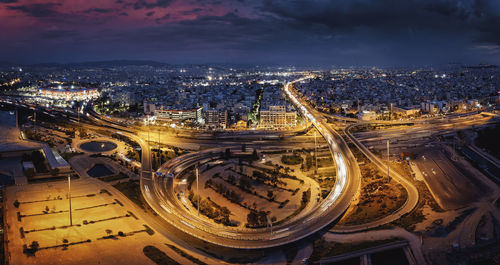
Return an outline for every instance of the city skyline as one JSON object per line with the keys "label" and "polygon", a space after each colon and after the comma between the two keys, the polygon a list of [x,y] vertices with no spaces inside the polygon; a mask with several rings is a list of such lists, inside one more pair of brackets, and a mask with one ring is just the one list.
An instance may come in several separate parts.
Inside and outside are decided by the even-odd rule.
{"label": "city skyline", "polygon": [[0,0],[0,264],[165,264],[232,265],[251,264],[296,265],[303,264],[368,265],[500,265],[500,0]]}
{"label": "city skyline", "polygon": [[2,0],[0,4],[0,16],[4,21],[0,26],[2,33],[0,48],[3,52],[0,61],[29,64],[34,63],[67,63],[110,60],[153,60],[172,64],[195,63],[228,63],[306,65],[364,65],[387,66],[443,64],[452,63],[476,64],[483,62],[494,64],[500,63],[500,4],[496,1],[332,1],[243,1],[239,0],[209,1],[142,0],[138,1],[88,1],[84,3],[71,1],[42,1]]}

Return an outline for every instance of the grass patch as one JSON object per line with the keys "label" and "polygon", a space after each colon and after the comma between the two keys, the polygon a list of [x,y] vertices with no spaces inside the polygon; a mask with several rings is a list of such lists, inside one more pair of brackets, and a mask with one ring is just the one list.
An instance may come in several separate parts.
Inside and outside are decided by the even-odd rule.
{"label": "grass patch", "polygon": [[121,192],[132,201],[136,204],[143,209],[145,209],[145,203],[142,197],[142,195],[139,184],[139,181],[135,181],[129,180],[130,181],[122,182],[118,183],[114,185],[113,186]]}
{"label": "grass patch", "polygon": [[157,248],[153,246],[148,246],[144,247],[143,252],[146,256],[154,262],[159,265],[179,265],[181,264],[177,262],[169,257],[163,252]]}
{"label": "grass patch", "polygon": [[64,152],[66,153],[62,153],[61,156],[67,161],[68,161],[72,158],[76,156],[84,154],[83,152]]}
{"label": "grass patch", "polygon": [[281,157],[281,161],[283,164],[290,165],[298,165],[302,163],[303,163],[304,160],[301,155],[297,154],[293,153],[295,154],[289,155],[282,155]]}
{"label": "grass patch", "polygon": [[383,240],[369,241],[361,242],[356,244],[346,243],[329,242],[321,238],[314,241],[313,246],[313,252],[308,260],[313,262],[318,261],[323,258],[331,257],[352,252],[368,248],[382,245],[403,240],[400,238],[391,238]]}
{"label": "grass patch", "polygon": [[475,141],[475,144],[479,147],[483,148],[484,149],[493,156],[497,158],[498,159],[500,159],[500,141],[498,141],[498,135],[500,135],[500,127],[498,124],[494,126],[496,127],[489,127],[482,130],[478,131],[478,136]]}
{"label": "grass patch", "polygon": [[127,175],[122,172],[119,173],[119,174],[107,176],[99,177],[99,179],[106,182],[110,182],[112,181],[124,179],[128,178],[128,175]]}
{"label": "grass patch", "polygon": [[194,257],[180,249],[175,246],[168,244],[166,244],[167,246],[183,257],[187,259],[196,264],[202,265],[206,265],[208,264],[202,261],[201,261],[195,257]]}
{"label": "grass patch", "polygon": [[358,203],[354,206],[352,211],[348,212],[345,217],[340,220],[339,224],[346,225],[357,225],[373,221],[381,218],[390,214],[401,207],[407,199],[408,196],[407,192],[402,185],[393,180],[388,181],[387,177],[382,175],[372,163],[360,165],[361,173],[363,177],[361,181],[361,196]]}

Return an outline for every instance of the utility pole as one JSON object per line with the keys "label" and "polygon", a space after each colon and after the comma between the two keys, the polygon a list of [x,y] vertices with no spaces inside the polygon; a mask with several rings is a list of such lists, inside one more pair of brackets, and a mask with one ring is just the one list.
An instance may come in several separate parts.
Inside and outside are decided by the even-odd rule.
{"label": "utility pole", "polygon": [[34,111],[34,125],[35,135],[36,133],[36,111]]}
{"label": "utility pole", "polygon": [[158,135],[158,154],[159,164],[159,168],[161,165],[161,145],[160,132],[161,128],[159,126]]}
{"label": "utility pole", "polygon": [[389,140],[387,140],[387,167],[388,183],[390,180],[390,172],[389,159],[390,155],[389,146]]}
{"label": "utility pole", "polygon": [[316,131],[314,132],[315,146],[315,174],[317,174],[318,167],[317,162],[318,162],[317,157],[317,144]]}
{"label": "utility pole", "polygon": [[389,117],[389,121],[391,121],[392,111],[393,107],[393,103],[390,103]]}
{"label": "utility pole", "polygon": [[71,174],[68,174],[68,191],[69,207],[70,224],[70,226],[72,226],[72,216],[71,199]]}
{"label": "utility pole", "polygon": [[147,122],[146,122],[148,134],[148,144],[149,146],[150,136],[149,121],[149,114],[147,117]]}
{"label": "utility pole", "polygon": [[16,129],[20,128],[19,127],[18,116],[18,110],[16,106],[15,116],[16,122]]}
{"label": "utility pole", "polygon": [[269,215],[266,215],[267,221],[270,226],[270,231],[272,237],[273,231],[273,224],[269,217]]}
{"label": "utility pole", "polygon": [[198,215],[199,217],[200,207],[200,201],[199,184],[199,165],[197,164],[195,168],[196,179],[197,187],[197,193],[198,197],[197,200],[197,207]]}

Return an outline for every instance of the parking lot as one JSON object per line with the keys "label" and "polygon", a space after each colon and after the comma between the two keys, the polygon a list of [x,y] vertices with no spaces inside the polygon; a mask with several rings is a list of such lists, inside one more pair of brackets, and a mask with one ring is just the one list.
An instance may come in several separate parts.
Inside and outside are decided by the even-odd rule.
{"label": "parking lot", "polygon": [[474,177],[469,175],[468,172],[463,172],[457,168],[449,158],[439,148],[427,150],[417,157],[415,161],[432,193],[443,209],[456,209],[468,205],[469,203],[477,201],[484,196],[488,194],[489,188],[483,183]]}
{"label": "parking lot", "polygon": [[10,264],[155,264],[143,254],[143,248],[148,245],[153,245],[165,252],[169,251],[162,242],[164,238],[153,230],[142,220],[136,215],[137,209],[128,201],[115,195],[103,188],[99,181],[88,179],[71,180],[72,226],[70,226],[69,203],[67,196],[68,182],[63,181],[7,187],[5,197],[5,220],[9,225],[6,229],[8,244],[7,258]]}

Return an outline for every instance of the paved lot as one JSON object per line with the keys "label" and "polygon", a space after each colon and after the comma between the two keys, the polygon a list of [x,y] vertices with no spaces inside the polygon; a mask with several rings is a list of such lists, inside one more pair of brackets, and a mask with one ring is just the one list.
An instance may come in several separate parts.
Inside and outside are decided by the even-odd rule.
{"label": "paved lot", "polygon": [[8,142],[17,140],[19,136],[19,131],[16,127],[16,124],[15,113],[11,113],[7,111],[0,111],[0,143]]}
{"label": "paved lot", "polygon": [[466,206],[470,203],[478,200],[489,193],[489,189],[485,184],[478,180],[474,176],[470,176],[465,172],[461,172],[448,158],[440,149],[432,149],[426,151],[415,160],[415,161],[432,193],[439,203],[445,209],[454,209]]}
{"label": "paved lot", "polygon": [[[134,207],[129,207],[131,202],[120,199],[110,193],[103,190],[98,180],[84,179],[72,180],[72,200],[73,226],[69,228],[69,204],[66,196],[67,192],[67,182],[63,181],[7,187],[5,198],[5,219],[7,224],[8,254],[9,264],[155,264],[143,254],[143,248],[148,245],[153,245],[160,249],[183,264],[189,262],[177,256],[165,245],[164,237],[150,229],[149,233],[145,222],[137,217]],[[32,257],[23,253],[23,245],[29,246],[34,241],[38,242],[40,248]],[[14,204],[17,199],[20,203],[17,209]],[[117,235],[122,231],[125,236]],[[64,247],[64,242],[70,246]],[[116,236],[107,239],[111,235]]]}

